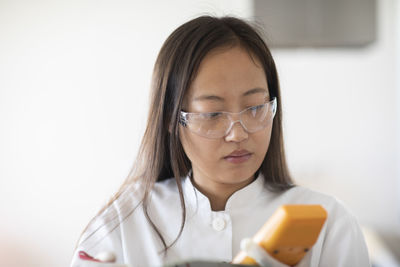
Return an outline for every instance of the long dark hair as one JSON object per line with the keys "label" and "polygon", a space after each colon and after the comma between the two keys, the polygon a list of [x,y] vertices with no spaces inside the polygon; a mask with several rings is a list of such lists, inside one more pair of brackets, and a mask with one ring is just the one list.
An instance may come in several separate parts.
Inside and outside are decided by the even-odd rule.
{"label": "long dark hair", "polygon": [[[146,218],[158,235],[164,246],[164,252],[178,240],[184,228],[186,215],[185,202],[181,183],[181,179],[187,175],[191,169],[191,164],[182,147],[179,136],[179,114],[185,94],[190,86],[204,57],[212,50],[218,48],[239,46],[247,50],[250,56],[257,59],[261,63],[266,75],[270,97],[277,97],[278,106],[276,115],[274,119],[270,143],[267,154],[258,171],[262,173],[270,190],[281,192],[292,187],[293,183],[289,174],[285,158],[282,130],[282,120],[281,101],[278,77],[274,61],[269,50],[255,26],[251,26],[247,21],[232,17],[223,17],[201,16],[182,25],[178,28],[167,38],[160,51],[154,67],[151,89],[149,114],[146,128],[135,164],[120,189],[91,222],[106,211],[114,202],[120,200],[124,194],[133,194],[130,189],[135,184],[142,184],[141,202]],[[166,243],[158,228],[153,222],[148,213],[148,206],[150,193],[155,183],[167,179],[175,179],[179,193],[182,212],[182,221],[179,234],[171,244]],[[130,215],[137,206],[126,201],[127,208],[123,219]],[[111,216],[109,220],[116,219]],[[119,220],[115,227],[122,221]],[[92,233],[86,237],[90,237]]]}

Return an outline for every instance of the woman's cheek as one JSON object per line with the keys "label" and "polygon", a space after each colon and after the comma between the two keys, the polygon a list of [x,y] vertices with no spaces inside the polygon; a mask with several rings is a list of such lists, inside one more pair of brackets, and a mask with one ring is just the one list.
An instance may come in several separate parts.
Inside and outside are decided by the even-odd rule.
{"label": "woman's cheek", "polygon": [[181,129],[181,142],[183,147],[186,154],[190,160],[194,165],[203,165],[203,167],[210,167],[210,165],[216,164],[218,159],[218,146],[216,140],[208,139],[204,138],[193,133],[188,133]]}
{"label": "woman's cheek", "polygon": [[268,127],[263,131],[260,131],[255,137],[254,143],[256,144],[255,148],[257,149],[257,155],[261,158],[261,162],[263,160],[268,150],[270,141],[271,133],[271,129],[272,128]]}
{"label": "woman's cheek", "polygon": [[212,165],[217,163],[218,159],[218,152],[219,154],[218,144],[217,146],[215,140],[207,140],[209,139],[204,140],[204,138],[198,137],[198,140],[195,141],[196,145],[194,151],[197,155],[199,160],[203,161],[202,162],[212,166]]}

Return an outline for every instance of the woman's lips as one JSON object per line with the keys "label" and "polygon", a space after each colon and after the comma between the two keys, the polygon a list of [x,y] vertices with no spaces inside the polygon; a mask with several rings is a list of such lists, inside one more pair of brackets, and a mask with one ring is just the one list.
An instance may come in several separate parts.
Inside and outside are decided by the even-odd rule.
{"label": "woman's lips", "polygon": [[232,155],[224,157],[225,160],[231,163],[235,163],[236,164],[242,163],[248,160],[253,155],[250,153],[246,153],[248,154],[244,154],[239,156],[230,156]]}

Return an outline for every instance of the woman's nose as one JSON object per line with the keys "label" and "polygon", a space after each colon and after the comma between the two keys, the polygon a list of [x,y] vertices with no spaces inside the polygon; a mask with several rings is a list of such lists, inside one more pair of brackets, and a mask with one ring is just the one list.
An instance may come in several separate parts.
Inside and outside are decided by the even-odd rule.
{"label": "woman's nose", "polygon": [[240,121],[236,121],[232,126],[230,130],[226,136],[225,137],[225,141],[230,142],[240,142],[247,139],[248,137],[248,133],[244,128]]}

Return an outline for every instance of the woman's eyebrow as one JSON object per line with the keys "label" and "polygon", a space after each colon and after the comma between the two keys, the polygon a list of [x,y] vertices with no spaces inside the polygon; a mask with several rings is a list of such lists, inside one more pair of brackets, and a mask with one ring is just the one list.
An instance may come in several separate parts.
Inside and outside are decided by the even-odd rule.
{"label": "woman's eyebrow", "polygon": [[263,88],[257,88],[259,87],[255,88],[249,90],[242,95],[245,96],[246,96],[258,93],[268,93],[268,90],[267,90]]}
{"label": "woman's eyebrow", "polygon": [[197,101],[210,100],[222,102],[224,101],[224,98],[220,97],[221,96],[211,95],[202,95],[197,97],[196,97],[192,100]]}

